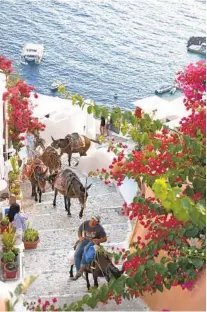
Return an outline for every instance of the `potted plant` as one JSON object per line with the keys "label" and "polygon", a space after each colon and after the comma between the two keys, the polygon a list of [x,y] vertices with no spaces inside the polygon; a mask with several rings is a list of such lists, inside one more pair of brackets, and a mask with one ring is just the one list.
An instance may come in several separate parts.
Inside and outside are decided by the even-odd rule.
{"label": "potted plant", "polygon": [[18,270],[18,266],[17,263],[13,262],[13,263],[8,262],[10,263],[6,263],[4,266],[4,271],[6,278],[11,279],[15,279],[17,275]]}
{"label": "potted plant", "polygon": [[7,251],[9,252],[4,252],[2,257],[1,260],[1,265],[4,269],[4,265],[6,265],[4,264],[16,262],[15,259],[16,256],[15,255],[12,251]]}
{"label": "potted plant", "polygon": [[9,222],[8,218],[5,217],[5,219],[4,217],[0,223],[0,233],[2,233],[7,230],[9,223]]}
{"label": "potted plant", "polygon": [[12,251],[15,255],[15,262],[17,262],[17,258],[20,251],[20,249],[15,247],[12,249]]}
{"label": "potted plant", "polygon": [[39,234],[37,230],[35,229],[34,229],[27,227],[27,228],[24,232],[23,236],[23,240],[25,249],[33,249],[37,248],[37,244],[39,243]]}
{"label": "potted plant", "polygon": [[4,231],[2,235],[3,251],[9,251],[13,249],[15,244],[15,233],[11,225],[9,224],[7,231],[8,232]]}

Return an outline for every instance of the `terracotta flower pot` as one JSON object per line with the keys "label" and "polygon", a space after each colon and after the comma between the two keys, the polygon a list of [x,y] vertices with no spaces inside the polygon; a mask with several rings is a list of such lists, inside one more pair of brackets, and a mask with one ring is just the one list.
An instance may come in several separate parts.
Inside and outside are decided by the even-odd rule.
{"label": "terracotta flower pot", "polygon": [[11,279],[15,279],[17,275],[18,269],[19,268],[16,268],[12,270],[7,269],[7,266],[11,264],[15,264],[16,266],[16,263],[14,262],[12,263],[8,263],[4,265],[4,271],[6,278]]}
{"label": "terracotta flower pot", "polygon": [[7,231],[8,227],[8,225],[4,225],[6,226],[0,224],[0,233],[4,233],[2,232]]}
{"label": "terracotta flower pot", "polygon": [[2,257],[1,260],[0,264],[2,268],[3,271],[4,268],[5,263],[2,261]]}
{"label": "terracotta flower pot", "polygon": [[29,241],[24,241],[23,240],[24,244],[25,249],[33,249],[37,248],[37,246],[39,242],[39,237],[37,240],[33,242]]}
{"label": "terracotta flower pot", "polygon": [[[0,261],[0,266],[1,266],[3,271],[4,271],[4,267],[6,263],[5,264],[2,260],[2,257]],[[15,263],[17,264],[18,261],[16,256],[14,262]]]}

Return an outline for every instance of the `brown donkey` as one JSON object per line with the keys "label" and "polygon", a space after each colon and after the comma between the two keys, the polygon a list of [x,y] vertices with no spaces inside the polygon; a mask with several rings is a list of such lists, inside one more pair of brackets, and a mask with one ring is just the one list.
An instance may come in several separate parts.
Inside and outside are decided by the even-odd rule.
{"label": "brown donkey", "polygon": [[41,199],[42,193],[45,187],[46,183],[47,179],[48,181],[48,176],[47,171],[48,173],[48,168],[45,169],[45,166],[42,164],[37,164],[34,168],[29,179],[31,183],[32,187],[32,196],[34,196],[36,203],[38,200],[37,192],[39,195],[39,203],[41,203]]}
{"label": "brown donkey", "polygon": [[49,169],[51,175],[55,173],[60,170],[61,166],[60,156],[56,150],[56,149],[50,146],[48,146],[45,150],[42,155],[38,157]]}
{"label": "brown donkey", "polygon": [[[86,277],[87,289],[90,290],[89,273],[91,273],[93,277],[94,283],[94,287],[98,287],[98,277],[105,277],[106,281],[109,282],[112,276],[113,278],[118,279],[123,273],[123,268],[121,271],[114,265],[109,257],[105,255],[100,253],[101,254],[96,254],[95,260],[90,264],[85,267],[87,267],[84,272]],[[74,265],[70,265],[70,278],[74,277],[73,273],[73,269]]]}
{"label": "brown donkey", "polygon": [[54,195],[53,206],[56,206],[56,199],[58,192],[63,195],[64,195],[65,209],[68,213],[68,216],[71,216],[70,207],[71,206],[70,199],[73,198],[78,198],[79,201],[81,205],[81,209],[79,214],[79,218],[82,218],[83,214],[83,213],[88,195],[87,191],[91,186],[93,184],[91,184],[85,188],[81,182],[76,174],[70,169],[67,169],[63,170],[58,174],[54,184],[55,193]]}
{"label": "brown donkey", "polygon": [[87,155],[86,153],[90,147],[92,142],[100,144],[100,142],[98,140],[94,140],[87,137],[83,135],[80,136],[78,133],[72,133],[70,136],[70,134],[65,137],[64,139],[60,139],[56,140],[52,137],[51,137],[53,141],[51,145],[53,147],[56,149],[61,149],[61,157],[64,153],[68,154],[68,161],[70,167],[71,165],[71,159],[72,153],[79,153],[81,157],[82,156],[86,156]]}

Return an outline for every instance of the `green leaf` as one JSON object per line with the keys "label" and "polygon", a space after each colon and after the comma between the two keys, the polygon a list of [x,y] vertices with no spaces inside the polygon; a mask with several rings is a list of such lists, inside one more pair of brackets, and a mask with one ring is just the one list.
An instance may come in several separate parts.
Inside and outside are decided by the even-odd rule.
{"label": "green leaf", "polygon": [[99,291],[99,297],[101,302],[103,302],[107,300],[108,296],[109,288],[104,286],[102,286]]}
{"label": "green leaf", "polygon": [[134,197],[133,201],[135,204],[139,203],[139,197],[135,196],[137,197]]}
{"label": "green leaf", "polygon": [[83,304],[86,304],[89,298],[90,298],[89,295],[84,295],[82,299]]}
{"label": "green leaf", "polygon": [[172,206],[172,202],[167,199],[165,200],[163,200],[162,203],[164,207],[164,209],[165,207],[167,211],[170,211]]}
{"label": "green leaf", "polygon": [[166,289],[170,290],[171,288],[171,284],[169,282],[165,282],[164,280],[164,284],[166,288]]}
{"label": "green leaf", "polygon": [[128,126],[122,126],[121,129],[122,134],[125,136],[126,135],[128,130]]}
{"label": "green leaf", "polygon": [[134,279],[135,277],[135,281],[139,284],[139,286],[143,285],[144,280],[143,277],[143,272],[145,271],[139,271],[139,268],[137,272],[137,274],[136,272]]}
{"label": "green leaf", "polygon": [[131,288],[135,288],[134,287],[136,283],[135,279],[133,278],[129,278],[126,280],[126,284]]}
{"label": "green leaf", "polygon": [[168,269],[171,274],[172,275],[176,275],[177,273],[177,265],[178,264],[171,262],[167,264]]}
{"label": "green leaf", "polygon": [[194,265],[196,269],[200,270],[202,267],[204,263],[204,261],[199,258],[191,258],[191,261],[193,265]]}
{"label": "green leaf", "polygon": [[145,270],[145,266],[144,265],[140,265],[137,271],[139,273],[143,273]]}
{"label": "green leaf", "polygon": [[149,140],[148,133],[145,132],[141,137],[141,143],[145,144],[144,145],[148,143]]}
{"label": "green leaf", "polygon": [[182,243],[181,239],[179,238],[175,238],[175,241],[177,245],[181,245]]}
{"label": "green leaf", "polygon": [[154,268],[150,268],[152,269],[148,269],[146,273],[147,273],[147,277],[148,277],[150,281],[153,281],[155,276],[155,272]]}
{"label": "green leaf", "polygon": [[114,290],[116,293],[116,294],[120,296],[122,294],[123,290],[124,290],[126,277],[124,276],[120,277],[122,278],[117,279],[114,283]]}
{"label": "green leaf", "polygon": [[160,261],[163,265],[164,264],[167,262],[167,258],[166,257],[162,257]]}
{"label": "green leaf", "polygon": [[97,300],[95,298],[91,297],[89,297],[89,299],[87,301],[87,305],[93,309],[95,308],[97,304]]}
{"label": "green leaf", "polygon": [[91,114],[93,110],[93,106],[91,105],[87,107],[87,110],[88,114]]}
{"label": "green leaf", "polygon": [[148,260],[146,264],[147,269],[148,268],[150,268],[155,264],[154,260]]}
{"label": "green leaf", "polygon": [[156,285],[158,290],[161,292],[163,292],[163,286],[161,285]]}
{"label": "green leaf", "polygon": [[100,106],[96,105],[92,106],[94,107],[94,113],[96,117],[99,117],[101,112]]}
{"label": "green leaf", "polygon": [[186,230],[184,234],[186,236],[184,237],[190,238],[194,238],[198,235],[199,231],[199,228],[197,227],[193,227],[191,228]]}
{"label": "green leaf", "polygon": [[164,265],[165,264],[160,263],[156,263],[155,266],[155,271],[162,276],[165,274],[166,269]]}

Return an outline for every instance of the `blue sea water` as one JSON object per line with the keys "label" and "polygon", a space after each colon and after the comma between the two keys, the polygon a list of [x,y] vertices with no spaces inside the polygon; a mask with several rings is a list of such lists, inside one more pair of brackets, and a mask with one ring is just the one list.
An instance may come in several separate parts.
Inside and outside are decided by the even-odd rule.
{"label": "blue sea water", "polygon": [[[0,0],[0,54],[13,60],[16,71],[30,84],[35,86],[40,93],[51,95],[50,86],[55,79],[59,79],[66,83],[70,91],[79,93],[86,98],[91,98],[98,102],[111,105],[115,103],[113,95],[117,92],[118,96],[116,103],[124,107],[132,107],[135,100],[154,94],[154,90],[162,83],[173,83],[176,72],[192,61],[196,61],[202,57],[186,52],[186,44],[189,37],[195,35],[205,35],[205,1],[197,0],[83,0]],[[45,50],[44,59],[41,65],[26,66],[19,63],[22,47],[27,42],[44,43]]]}

